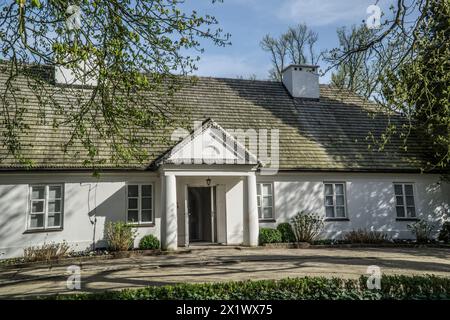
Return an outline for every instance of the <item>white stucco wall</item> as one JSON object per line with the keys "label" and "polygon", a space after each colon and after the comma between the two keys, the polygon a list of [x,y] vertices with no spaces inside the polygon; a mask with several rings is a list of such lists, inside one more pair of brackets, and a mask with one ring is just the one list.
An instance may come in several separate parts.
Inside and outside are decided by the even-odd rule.
{"label": "white stucco wall", "polygon": [[[22,255],[24,247],[45,243],[67,241],[76,250],[80,251],[92,247],[94,240],[98,247],[104,246],[104,226],[107,221],[126,220],[126,183],[154,183],[155,195],[160,193],[158,177],[154,174],[145,172],[139,173],[115,174],[102,174],[99,180],[88,174],[71,174],[54,172],[50,174],[0,174],[0,258]],[[64,199],[64,208],[63,231],[58,231],[26,233],[26,222],[28,207],[29,184],[45,184],[47,183],[64,183],[65,194]],[[138,227],[135,246],[144,234],[153,234],[159,237],[160,231],[160,198],[156,195],[154,200],[155,212],[155,227]],[[95,230],[91,221],[93,221],[96,216]]]}
{"label": "white stucco wall", "polygon": [[[102,173],[99,180],[89,174],[53,172],[55,173],[23,173],[19,174],[7,173],[0,174],[0,258],[23,255],[23,248],[44,243],[67,241],[79,251],[92,246],[94,240],[98,246],[104,245],[103,236],[103,228],[106,221],[126,220],[126,200],[125,187],[126,183],[154,183],[154,209],[155,225],[151,227],[139,227],[135,245],[145,233],[161,237],[161,179],[157,173],[145,172]],[[274,204],[275,222],[259,225],[274,227],[279,223],[288,221],[294,215],[303,209],[324,215],[323,181],[346,182],[348,221],[340,221],[326,222],[322,238],[339,238],[344,232],[360,228],[383,231],[396,238],[408,238],[412,236],[406,227],[409,222],[396,220],[393,182],[409,182],[414,183],[417,217],[438,220],[449,210],[450,196],[450,185],[444,183],[438,184],[439,175],[401,174],[329,173],[281,173],[274,176],[257,176],[257,182],[274,182]],[[222,215],[218,227],[226,239],[226,244],[230,245],[243,243],[246,233],[244,221],[247,208],[247,191],[245,175],[235,176],[215,176],[210,172],[202,176],[177,176],[177,194],[178,240],[180,245],[184,245],[184,229],[185,185],[197,186],[206,185],[205,179],[210,176],[212,185],[220,186],[224,193],[222,197]],[[64,227],[62,231],[36,233],[26,233],[26,225],[29,185],[37,183],[64,183],[65,190],[64,213]],[[97,219],[94,239],[94,228],[91,223],[94,213]]]}
{"label": "white stucco wall", "polygon": [[304,210],[313,212],[325,216],[323,182],[346,182],[347,208],[348,221],[326,221],[322,238],[339,238],[345,232],[361,228],[382,231],[394,238],[411,238],[412,234],[408,231],[407,226],[412,221],[400,221],[396,219],[394,189],[393,182],[409,182],[414,184],[416,211],[418,218],[423,218],[435,221],[441,220],[444,215],[449,212],[450,195],[448,183],[439,183],[439,175],[401,174],[333,173],[282,173],[276,176],[258,176],[258,182],[274,182],[275,223],[265,223],[260,226],[275,227],[277,223],[286,222],[299,211]]}

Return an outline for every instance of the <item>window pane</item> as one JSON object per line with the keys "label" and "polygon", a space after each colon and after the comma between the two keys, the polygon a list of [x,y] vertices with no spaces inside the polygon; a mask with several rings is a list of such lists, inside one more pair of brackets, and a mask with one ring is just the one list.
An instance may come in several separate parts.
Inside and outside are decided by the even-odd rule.
{"label": "window pane", "polygon": [[263,207],[263,211],[264,217],[265,219],[272,218],[272,208],[270,207],[265,207],[264,209]]}
{"label": "window pane", "polygon": [[272,193],[272,188],[271,184],[263,184],[263,195],[271,195]]}
{"label": "window pane", "polygon": [[345,208],[342,206],[337,206],[336,209],[336,216],[339,217],[345,217]]}
{"label": "window pane", "polygon": [[138,185],[128,185],[128,197],[138,197]]}
{"label": "window pane", "polygon": [[407,195],[411,195],[412,197],[413,193],[413,186],[411,185],[405,185],[405,194]]}
{"label": "window pane", "polygon": [[44,193],[45,195],[45,187],[43,186],[33,186],[32,189],[32,196],[31,194],[32,199],[43,199],[45,198]]}
{"label": "window pane", "polygon": [[334,204],[333,200],[333,196],[326,196],[325,201],[325,205],[330,206],[332,206]]}
{"label": "window pane", "polygon": [[396,184],[395,186],[394,184],[395,194],[396,195],[403,195],[402,185],[400,185]]}
{"label": "window pane", "polygon": [[151,210],[142,210],[142,218],[141,216],[142,222],[150,222],[151,220]]}
{"label": "window pane", "polygon": [[259,219],[262,219],[262,208],[260,207],[258,207],[258,215]]}
{"label": "window pane", "polygon": [[61,199],[61,186],[49,186],[49,199]]}
{"label": "window pane", "polygon": [[57,212],[61,212],[61,200],[53,200],[48,202],[48,212],[50,213]]}
{"label": "window pane", "polygon": [[261,196],[257,196],[257,206],[260,207],[261,205]]}
{"label": "window pane", "polygon": [[266,207],[271,207],[272,205],[272,197],[270,196],[265,196],[263,199],[263,206]]}
{"label": "window pane", "polygon": [[151,209],[151,205],[152,199],[150,198],[142,198],[141,203],[141,208],[144,209]]}
{"label": "window pane", "polygon": [[397,217],[405,217],[405,213],[404,208],[403,206],[398,206],[396,207]]}
{"label": "window pane", "polygon": [[131,209],[138,209],[138,199],[133,198],[129,198],[131,199],[128,199],[128,208]]}
{"label": "window pane", "polygon": [[30,228],[40,228],[44,227],[44,215],[42,214],[32,214],[34,215],[30,215]]}
{"label": "window pane", "polygon": [[407,207],[407,213],[408,217],[414,217],[416,216],[415,212],[415,208],[413,207]]}
{"label": "window pane", "polygon": [[396,203],[398,206],[402,206],[404,205],[403,196],[396,196]]}
{"label": "window pane", "polygon": [[136,210],[128,210],[128,221],[131,222],[138,222],[138,211]]}
{"label": "window pane", "polygon": [[334,217],[334,207],[326,207],[326,217]]}
{"label": "window pane", "polygon": [[44,202],[43,200],[40,200],[36,201],[32,201],[31,212],[34,213],[40,213],[44,212]]}
{"label": "window pane", "polygon": [[149,185],[142,185],[142,196],[145,197],[151,197],[152,193],[151,192],[151,187],[153,186]]}
{"label": "window pane", "polygon": [[414,197],[412,196],[406,196],[406,205],[409,206],[414,206]]}
{"label": "window pane", "polygon": [[333,185],[331,184],[325,184],[325,195],[333,195]]}
{"label": "window pane", "polygon": [[48,219],[48,227],[57,227],[61,226],[61,222],[60,220],[61,214],[57,213],[53,214],[49,214]]}
{"label": "window pane", "polygon": [[343,195],[344,193],[344,188],[343,184],[336,184],[335,187],[335,193],[338,195]]}
{"label": "window pane", "polygon": [[261,195],[261,184],[257,184],[257,194],[260,195]]}
{"label": "window pane", "polygon": [[344,206],[344,196],[342,195],[337,195],[336,198],[336,205],[340,206]]}

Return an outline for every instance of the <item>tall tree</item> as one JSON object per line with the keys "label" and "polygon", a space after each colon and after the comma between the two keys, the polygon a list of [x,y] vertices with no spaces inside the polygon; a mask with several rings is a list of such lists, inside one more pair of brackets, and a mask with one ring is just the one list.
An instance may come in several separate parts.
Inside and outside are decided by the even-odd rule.
{"label": "tall tree", "polygon": [[[375,89],[377,81],[377,70],[373,63],[367,59],[367,51],[363,51],[354,54],[338,66],[331,76],[331,84],[341,88],[344,88],[356,93],[364,97],[370,97]],[[361,27],[352,26],[349,31],[344,27],[338,29],[337,34],[339,42],[339,50],[346,51],[356,46],[358,46],[366,42],[370,37],[371,30],[367,29],[365,25],[359,26]],[[336,49],[325,54],[324,60],[334,65],[336,58]]]}
{"label": "tall tree", "polygon": [[381,148],[389,141],[389,136],[396,134],[403,137],[405,150],[411,133],[416,131],[428,146],[432,146],[429,163],[423,165],[423,170],[440,169],[448,172],[450,165],[449,142],[449,124],[450,114],[449,107],[450,69],[449,65],[450,25],[450,0],[398,0],[391,8],[393,14],[385,16],[379,29],[372,29],[362,41],[357,41],[349,46],[341,46],[333,50],[333,62],[329,69],[337,67],[338,71],[350,65],[362,57],[361,65],[372,66],[373,73],[368,73],[367,77],[371,75],[374,89],[371,93],[371,98],[377,101],[381,107],[404,116],[409,121],[400,127],[390,124],[386,129],[386,133],[378,143]]}
{"label": "tall tree", "polygon": [[[70,128],[71,134],[62,148],[66,150],[71,145],[77,143],[83,146],[93,162],[105,144],[110,151],[112,160],[124,160],[137,159],[144,162],[147,156],[144,146],[155,142],[138,133],[140,129],[149,131],[163,127],[173,120],[172,116],[176,111],[169,101],[170,96],[179,85],[179,75],[186,75],[196,68],[198,55],[191,56],[183,53],[188,51],[201,52],[200,39],[207,39],[220,46],[228,44],[229,35],[223,33],[214,17],[207,15],[201,16],[194,12],[186,12],[181,9],[182,0],[11,0],[0,3],[0,48],[1,72],[7,75],[7,81],[1,84],[0,103],[1,141],[17,159],[26,162],[21,156],[23,147],[21,138],[31,125],[23,120],[23,114],[28,111],[25,103],[17,94],[20,87],[16,80],[21,76],[26,75],[28,87],[40,101],[40,113],[58,114],[49,125],[54,127],[65,126]],[[89,74],[97,77],[97,85],[93,88],[78,88],[50,86],[33,72],[29,72],[30,66],[36,64],[67,68],[78,76]],[[46,117],[42,116],[38,121],[45,121]],[[154,102],[158,97],[161,103]]]}
{"label": "tall tree", "polygon": [[294,27],[291,27],[277,38],[275,38],[267,34],[262,40],[260,44],[263,50],[270,53],[273,66],[269,73],[269,78],[280,82],[283,69],[290,64],[303,64],[307,63],[312,64],[316,64],[319,59],[319,55],[314,51],[314,46],[318,39],[317,33],[309,29],[306,24],[300,24]]}
{"label": "tall tree", "polygon": [[417,130],[423,138],[423,144],[432,148],[432,157],[427,165],[431,168],[445,168],[450,169],[450,1],[437,1],[431,1],[425,8],[424,22],[415,30],[414,57],[402,65],[396,70],[387,70],[382,81],[382,92],[389,106],[415,120],[406,126],[405,130]]}

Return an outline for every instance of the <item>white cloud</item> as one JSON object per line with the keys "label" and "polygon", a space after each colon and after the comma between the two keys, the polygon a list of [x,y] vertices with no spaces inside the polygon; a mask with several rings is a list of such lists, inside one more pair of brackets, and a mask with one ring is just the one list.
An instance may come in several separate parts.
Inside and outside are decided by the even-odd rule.
{"label": "white cloud", "polygon": [[266,62],[262,63],[253,57],[247,56],[239,56],[220,54],[211,54],[207,55],[205,54],[201,59],[197,65],[199,69],[194,73],[200,76],[235,78],[239,76],[246,78],[254,74],[259,79],[266,79],[268,76],[268,71],[271,65]]}
{"label": "white cloud", "polygon": [[277,13],[278,18],[282,20],[286,20],[290,22],[306,23],[310,26],[322,26],[335,24],[358,23],[367,18],[366,10],[369,5],[374,3],[376,0],[319,0],[286,0],[281,6]]}

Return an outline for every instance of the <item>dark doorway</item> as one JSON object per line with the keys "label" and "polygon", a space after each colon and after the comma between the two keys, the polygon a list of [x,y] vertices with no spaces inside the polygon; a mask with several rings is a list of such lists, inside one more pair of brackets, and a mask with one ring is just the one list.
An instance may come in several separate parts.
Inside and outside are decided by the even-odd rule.
{"label": "dark doorway", "polygon": [[188,209],[189,231],[189,242],[215,242],[216,237],[215,207],[214,199],[215,187],[188,187]]}

